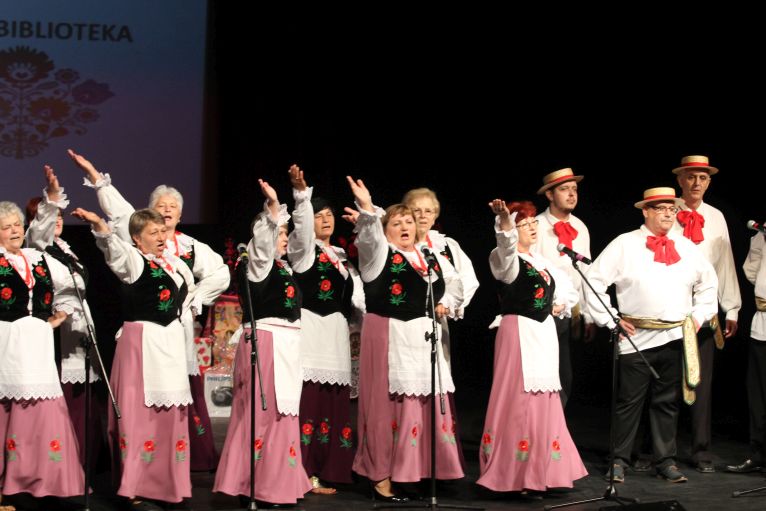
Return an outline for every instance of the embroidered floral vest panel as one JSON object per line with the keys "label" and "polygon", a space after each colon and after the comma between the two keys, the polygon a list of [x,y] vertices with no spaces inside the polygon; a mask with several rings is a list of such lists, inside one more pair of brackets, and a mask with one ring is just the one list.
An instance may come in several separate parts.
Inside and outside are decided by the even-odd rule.
{"label": "embroidered floral vest panel", "polygon": [[[301,290],[292,274],[288,270],[282,261],[275,260],[267,277],[260,282],[249,281],[253,311],[256,320],[268,317],[274,317],[294,321],[300,319],[300,310],[302,306],[302,297]],[[240,302],[244,310],[246,306],[242,298],[242,294],[246,288],[243,281],[240,285]],[[246,272],[239,272],[241,280]]]}
{"label": "embroidered floral vest panel", "polygon": [[326,316],[339,311],[348,317],[351,309],[351,299],[353,292],[353,279],[344,277],[318,245],[315,254],[314,264],[306,271],[301,273],[295,273],[295,278],[302,292],[303,303],[302,307],[321,316]]}
{"label": "embroidered floral vest panel", "polygon": [[185,281],[180,289],[170,275],[153,261],[145,260],[144,270],[138,280],[131,284],[122,284],[123,308],[124,321],[149,321],[166,326],[176,319],[180,318],[182,306],[187,294],[187,286]]}
{"label": "embroidered floral vest panel", "polygon": [[[6,321],[11,322],[26,316],[30,315],[28,308],[30,290],[24,281],[4,256],[0,255],[0,321]],[[31,315],[43,320],[47,320],[52,315],[53,289],[50,273],[45,257],[41,257],[40,261],[30,267],[35,279],[35,284],[32,290],[32,310]]]}
{"label": "embroidered floral vest panel", "polygon": [[[409,264],[406,258],[400,253],[389,248],[386,265],[380,275],[370,282],[364,284],[365,300],[367,312],[406,321],[421,317],[426,316],[426,302],[428,285],[419,272]],[[441,270],[438,266],[434,270],[439,279],[434,278],[433,286],[435,299],[433,303],[437,304],[445,292],[445,285]]]}
{"label": "embroidered floral vest panel", "polygon": [[519,274],[513,283],[509,284],[498,282],[501,314],[510,314],[521,315],[542,322],[552,311],[553,296],[555,289],[555,283],[553,279],[547,272],[541,273],[525,260],[519,258]]}

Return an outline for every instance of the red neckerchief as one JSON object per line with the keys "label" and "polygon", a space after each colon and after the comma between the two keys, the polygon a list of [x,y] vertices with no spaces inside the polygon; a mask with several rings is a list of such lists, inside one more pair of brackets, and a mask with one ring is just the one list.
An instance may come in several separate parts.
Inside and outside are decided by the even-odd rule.
{"label": "red neckerchief", "polygon": [[559,242],[563,244],[570,249],[573,249],[572,242],[576,238],[579,232],[575,228],[571,226],[569,222],[559,221],[553,225],[554,231],[558,238]]}
{"label": "red neckerchief", "polygon": [[677,263],[681,258],[677,251],[675,250],[674,241],[665,235],[659,236],[650,236],[647,236],[646,246],[654,252],[654,261],[670,265]]}
{"label": "red neckerchief", "polygon": [[416,263],[408,259],[408,261],[412,267],[418,271],[422,275],[427,275],[428,269],[426,262],[420,254],[420,250],[419,252],[416,248],[414,251],[418,258],[419,264]]}
{"label": "red neckerchief", "polygon": [[[33,289],[34,285],[34,279],[27,259],[22,252],[19,253],[24,261],[26,273],[24,277],[24,281],[29,290]],[[13,267],[16,272],[21,276],[21,273],[14,263],[12,259],[8,258],[8,260]]]}
{"label": "red neckerchief", "polygon": [[696,211],[692,210],[683,210],[678,213],[677,216],[679,223],[684,226],[683,235],[696,244],[698,244],[704,240],[704,237],[702,229],[704,227],[705,223],[704,217]]}

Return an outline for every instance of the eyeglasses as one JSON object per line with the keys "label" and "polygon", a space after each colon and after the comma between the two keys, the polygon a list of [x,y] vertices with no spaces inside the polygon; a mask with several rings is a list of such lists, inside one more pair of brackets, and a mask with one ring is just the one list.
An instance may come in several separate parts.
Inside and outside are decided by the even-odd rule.
{"label": "eyeglasses", "polygon": [[417,216],[421,214],[425,216],[432,216],[436,214],[436,211],[428,208],[424,209],[416,208],[411,209],[413,215]]}
{"label": "eyeglasses", "polygon": [[527,230],[534,226],[536,227],[539,223],[539,219],[536,219],[523,223],[518,224],[515,226],[519,229],[523,229]]}
{"label": "eyeglasses", "polygon": [[677,214],[679,210],[679,208],[674,206],[649,206],[656,212],[661,213],[666,214],[664,213],[669,213],[673,215]]}

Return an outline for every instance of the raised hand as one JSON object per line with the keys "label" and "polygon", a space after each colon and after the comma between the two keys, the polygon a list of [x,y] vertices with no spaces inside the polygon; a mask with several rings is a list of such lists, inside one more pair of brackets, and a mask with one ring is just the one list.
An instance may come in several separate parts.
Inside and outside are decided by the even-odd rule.
{"label": "raised hand", "polygon": [[500,219],[500,228],[504,231],[510,231],[516,228],[515,219],[518,212],[511,213],[507,207],[506,202],[500,199],[495,199],[488,204],[491,209]]}
{"label": "raised hand", "polygon": [[356,225],[358,218],[360,214],[357,210],[349,207],[345,207],[344,210],[346,214],[342,214],[342,218],[351,224]]}
{"label": "raised hand", "polygon": [[374,212],[374,210],[371,198],[371,194],[361,179],[355,180],[350,176],[346,176],[348,182],[357,203],[361,209],[370,212]]}
{"label": "raised hand", "polygon": [[277,194],[275,189],[269,185],[269,183],[261,179],[257,179],[261,188],[262,193],[267,200],[267,206],[273,219],[277,221],[279,217],[279,204]]}
{"label": "raised hand", "polygon": [[[101,217],[97,214],[93,212],[86,210],[82,208],[77,208],[71,212],[71,215],[79,219],[89,223],[95,228],[100,226],[100,224],[104,224],[105,227],[106,224]],[[97,229],[96,228],[97,232],[102,232]],[[108,226],[107,229],[108,232]]]}
{"label": "raised hand", "polygon": [[52,202],[57,202],[60,198],[60,186],[57,177],[54,172],[53,168],[48,165],[44,165],[44,171],[47,183],[46,191],[48,196],[48,199]]}
{"label": "raised hand", "polygon": [[100,176],[99,171],[95,168],[93,164],[83,156],[74,152],[74,151],[68,148],[67,152],[70,157],[76,165],[82,169],[85,173],[88,179],[94,184],[96,183]]}
{"label": "raised hand", "polygon": [[293,164],[289,169],[290,180],[293,187],[294,188],[299,191],[304,191],[308,186],[304,178],[304,173],[297,164]]}

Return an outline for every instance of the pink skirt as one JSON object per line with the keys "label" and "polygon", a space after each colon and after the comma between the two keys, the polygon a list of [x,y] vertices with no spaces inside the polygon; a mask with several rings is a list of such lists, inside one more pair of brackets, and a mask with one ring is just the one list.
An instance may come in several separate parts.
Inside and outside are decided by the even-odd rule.
{"label": "pink skirt", "polygon": [[[268,410],[262,411],[260,404],[260,384],[256,381],[255,441],[255,498],[266,502],[280,504],[294,504],[312,488],[302,464],[299,420],[297,416],[280,414],[277,410],[274,382],[273,342],[279,342],[279,337],[274,340],[272,332],[257,330],[257,335],[261,373]],[[250,349],[250,345],[242,335],[236,352],[232,411],[223,450],[217,471],[213,491],[234,495],[250,496]]]}
{"label": "pink skirt", "polygon": [[0,467],[0,494],[9,495],[24,492],[37,497],[49,496],[68,497],[84,494],[84,474],[79,459],[79,451],[73,427],[67,410],[66,401],[62,398],[42,399],[26,401],[0,400],[0,436],[5,444],[0,456],[2,460]]}
{"label": "pink skirt", "polygon": [[[389,394],[388,361],[388,345],[389,319],[369,312],[365,317],[361,339],[358,426],[360,440],[352,470],[375,482],[388,478],[398,482],[415,482],[431,476],[430,457],[431,422],[430,417],[431,396],[412,397]],[[436,435],[436,478],[441,479],[456,479],[464,476],[456,441],[456,421],[452,413],[449,399],[445,396],[446,415],[441,415],[437,396]]]}
{"label": "pink skirt", "polygon": [[178,502],[191,496],[191,484],[189,462],[188,412],[186,406],[165,408],[147,407],[144,402],[142,338],[143,327],[140,323],[126,322],[117,343],[110,380],[122,417],[117,421],[112,406],[108,408],[108,431],[115,478],[119,485],[117,494],[128,498],[143,497],[168,502]]}
{"label": "pink skirt", "polygon": [[524,387],[517,315],[504,315],[496,337],[493,381],[480,450],[480,477],[476,483],[495,491],[518,491],[526,489],[542,491],[556,487],[572,487],[575,480],[588,475],[567,428],[559,392],[525,392]]}

